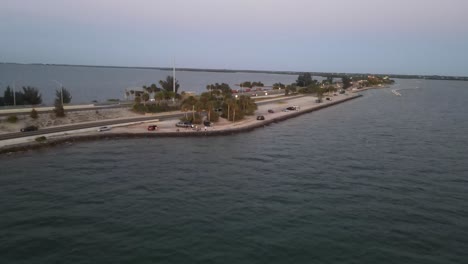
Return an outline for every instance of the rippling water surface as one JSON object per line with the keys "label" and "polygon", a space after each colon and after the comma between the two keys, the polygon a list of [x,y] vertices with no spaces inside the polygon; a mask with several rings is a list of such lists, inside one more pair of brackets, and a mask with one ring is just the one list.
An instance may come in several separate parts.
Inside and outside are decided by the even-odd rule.
{"label": "rippling water surface", "polygon": [[394,96],[389,89],[368,91],[362,98],[248,133],[224,137],[196,138],[113,140],[77,144],[73,146],[0,157],[0,263],[468,263],[468,82],[400,81],[391,89],[400,89],[401,97]]}

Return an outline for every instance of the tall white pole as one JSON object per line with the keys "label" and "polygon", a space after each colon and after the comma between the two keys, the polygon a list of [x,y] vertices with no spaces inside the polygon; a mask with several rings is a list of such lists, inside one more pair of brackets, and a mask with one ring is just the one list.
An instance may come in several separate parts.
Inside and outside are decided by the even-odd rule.
{"label": "tall white pole", "polygon": [[175,102],[176,90],[176,85],[175,81],[176,83],[175,70],[175,57],[173,57],[173,94],[174,92],[173,102]]}
{"label": "tall white pole", "polygon": [[61,91],[61,96],[60,100],[61,98],[61,102],[62,108],[64,104],[63,103],[63,84],[61,83],[56,80],[51,80],[54,82],[59,85],[60,85]]}

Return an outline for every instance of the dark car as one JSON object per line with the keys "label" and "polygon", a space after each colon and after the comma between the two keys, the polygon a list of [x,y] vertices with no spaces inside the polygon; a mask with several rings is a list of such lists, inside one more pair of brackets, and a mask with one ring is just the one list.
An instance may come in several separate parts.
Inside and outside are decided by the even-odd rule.
{"label": "dark car", "polygon": [[297,109],[294,107],[287,107],[286,110],[293,111]]}
{"label": "dark car", "polygon": [[270,109],[269,108],[268,113],[274,113],[274,110]]}
{"label": "dark car", "polygon": [[153,131],[158,130],[158,126],[156,125],[149,125],[147,129],[149,131]]}
{"label": "dark car", "polygon": [[187,121],[185,122],[178,122],[176,125],[176,127],[193,128],[194,127],[192,123]]}
{"label": "dark car", "polygon": [[204,126],[208,127],[212,126],[212,123],[209,121],[205,121],[203,122]]}
{"label": "dark car", "polygon": [[28,126],[26,127],[21,129],[20,131],[22,132],[37,131],[38,129],[38,127],[36,126]]}
{"label": "dark car", "polygon": [[265,117],[263,116],[257,116],[257,120],[265,120]]}

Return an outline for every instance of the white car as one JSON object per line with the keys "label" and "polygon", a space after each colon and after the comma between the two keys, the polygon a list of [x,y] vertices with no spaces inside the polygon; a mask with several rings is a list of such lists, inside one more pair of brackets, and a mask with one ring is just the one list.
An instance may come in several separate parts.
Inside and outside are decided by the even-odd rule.
{"label": "white car", "polygon": [[96,130],[99,132],[107,131],[111,130],[111,127],[103,126],[105,127],[101,127]]}

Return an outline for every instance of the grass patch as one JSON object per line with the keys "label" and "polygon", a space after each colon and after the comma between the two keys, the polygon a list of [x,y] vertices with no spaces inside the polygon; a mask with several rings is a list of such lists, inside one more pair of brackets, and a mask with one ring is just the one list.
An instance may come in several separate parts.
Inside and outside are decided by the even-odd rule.
{"label": "grass patch", "polygon": [[18,117],[15,115],[10,115],[9,117],[8,115],[7,122],[12,123],[16,123],[18,121]]}
{"label": "grass patch", "polygon": [[47,138],[45,136],[41,136],[36,138],[35,137],[35,141],[41,143],[47,141]]}

